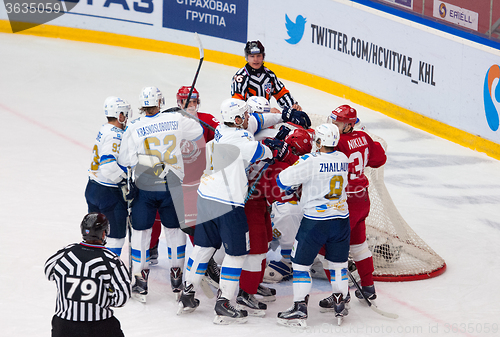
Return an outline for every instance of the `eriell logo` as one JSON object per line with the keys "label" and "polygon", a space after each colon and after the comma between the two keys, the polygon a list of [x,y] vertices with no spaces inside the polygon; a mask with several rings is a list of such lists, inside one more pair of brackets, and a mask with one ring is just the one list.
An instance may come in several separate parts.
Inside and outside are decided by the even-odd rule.
{"label": "eriell logo", "polygon": [[289,38],[284,40],[286,41],[290,44],[297,44],[302,39],[304,32],[306,20],[307,19],[300,15],[299,14],[296,18],[295,22],[294,22],[289,18],[287,14],[285,14],[286,23],[285,23],[287,31]]}
{"label": "eriell logo", "polygon": [[[493,131],[497,131],[499,127],[499,112],[496,107],[500,105],[500,65],[493,65],[488,70],[485,77],[483,94],[484,98],[484,103],[486,118],[489,126]],[[495,88],[493,87],[495,84]]]}
{"label": "eriell logo", "polygon": [[442,18],[445,18],[446,16],[446,5],[443,3],[441,3],[439,7],[439,13]]}

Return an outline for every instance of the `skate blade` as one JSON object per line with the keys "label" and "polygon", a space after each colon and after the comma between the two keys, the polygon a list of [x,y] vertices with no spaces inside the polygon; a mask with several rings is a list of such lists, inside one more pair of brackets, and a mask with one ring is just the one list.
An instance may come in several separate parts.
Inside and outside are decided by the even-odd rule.
{"label": "skate blade", "polygon": [[258,301],[265,303],[275,302],[276,300],[276,299],[275,295],[268,296],[264,296],[256,294],[255,297]]}
{"label": "skate blade", "polygon": [[174,292],[175,298],[177,302],[179,302],[181,295],[181,291],[176,291],[178,292]]}
{"label": "skate blade", "polygon": [[205,275],[203,279],[203,280],[211,286],[215,288],[216,289],[220,288],[219,287],[219,283],[218,283],[208,276]]}
{"label": "skate blade", "polygon": [[150,260],[149,263],[152,267],[153,266],[158,265],[158,260]]}
{"label": "skate blade", "polygon": [[180,301],[179,303],[177,313],[177,315],[181,315],[190,313],[194,311],[195,311],[196,307],[195,308],[189,307],[184,307],[182,303]]}
{"label": "skate blade", "polygon": [[337,317],[337,325],[340,326],[341,325],[343,321],[343,317]]}
{"label": "skate blade", "polygon": [[266,310],[249,308],[249,307],[242,305],[241,305],[237,303],[235,306],[238,310],[246,310],[249,316],[258,317],[264,317],[266,313]]}
{"label": "skate blade", "polygon": [[[335,309],[333,308],[328,308],[320,307],[319,311],[321,312],[319,313],[335,313]],[[345,306],[346,309],[350,309],[350,302],[348,303],[346,303]]]}
{"label": "skate blade", "polygon": [[138,293],[132,292],[131,297],[136,300],[142,303],[146,303],[146,301],[147,293],[146,295]]}
{"label": "skate blade", "polygon": [[[214,294],[209,284],[208,278],[206,277],[204,277],[201,282],[200,285],[201,288],[206,297],[210,299],[214,298]],[[218,285],[214,288],[218,289]]]}
{"label": "skate blade", "polygon": [[214,324],[221,325],[227,325],[236,323],[237,324],[242,324],[247,322],[247,317],[234,318],[225,316],[216,315],[213,321]]}
{"label": "skate blade", "polygon": [[306,328],[307,326],[306,320],[304,319],[286,319],[278,318],[277,320],[278,324],[291,327],[300,328]]}

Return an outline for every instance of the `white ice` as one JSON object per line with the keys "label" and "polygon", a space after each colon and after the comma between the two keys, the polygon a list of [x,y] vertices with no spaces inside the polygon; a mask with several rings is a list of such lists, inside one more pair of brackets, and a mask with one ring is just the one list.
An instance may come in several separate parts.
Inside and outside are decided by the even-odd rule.
{"label": "white ice", "polygon": [[[67,244],[80,241],[79,224],[86,211],[84,195],[93,142],[100,125],[105,122],[102,106],[106,96],[117,95],[131,101],[137,117],[138,94],[143,86],[157,86],[165,93],[167,106],[175,106],[175,92],[182,85],[190,85],[199,60],[130,49],[13,34],[0,34],[0,115],[2,122],[0,134],[0,241],[0,289],[5,292],[0,297],[0,336],[48,336],[55,305],[55,285],[44,278],[43,266],[48,256]],[[382,317],[355,300],[342,326],[337,328],[333,316],[319,313],[318,301],[332,293],[327,282],[314,279],[309,308],[308,329],[303,332],[277,325],[276,314],[292,305],[291,282],[277,285],[278,300],[270,304],[265,318],[251,318],[245,325],[217,326],[212,323],[214,300],[209,300],[199,291],[201,306],[191,315],[176,316],[176,303],[170,290],[165,242],[160,245],[160,264],[152,269],[148,304],[143,304],[130,300],[125,307],[114,310],[126,336],[249,336],[283,336],[293,334],[335,334],[339,336],[441,336],[491,336],[500,334],[500,265],[498,261],[500,234],[500,162],[487,156],[439,138],[389,118],[378,112],[353,104],[368,130],[384,138],[388,144],[388,159],[385,169],[385,182],[398,209],[412,229],[447,262],[448,269],[442,276],[427,280],[398,283],[376,283],[379,309],[399,314],[397,321]],[[237,69],[205,61],[196,86],[201,94],[202,110],[217,114],[220,102],[230,95],[230,80]],[[349,101],[296,83],[284,81],[306,112],[326,115],[335,107]]]}

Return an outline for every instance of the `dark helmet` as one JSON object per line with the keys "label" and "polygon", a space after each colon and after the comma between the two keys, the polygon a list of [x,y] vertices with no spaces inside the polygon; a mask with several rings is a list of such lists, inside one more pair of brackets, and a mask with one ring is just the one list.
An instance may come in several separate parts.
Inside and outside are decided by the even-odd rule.
{"label": "dark helmet", "polygon": [[265,55],[265,49],[261,42],[258,40],[256,41],[249,41],[247,42],[244,50],[245,52],[245,57],[246,57],[250,54],[263,54],[264,57]]}
{"label": "dark helmet", "polygon": [[[106,237],[109,233],[109,222],[105,215],[100,213],[88,213],[83,219],[80,226],[83,239],[86,241],[93,241],[102,240],[102,233],[106,231]],[[105,244],[106,239],[103,240],[103,244]]]}

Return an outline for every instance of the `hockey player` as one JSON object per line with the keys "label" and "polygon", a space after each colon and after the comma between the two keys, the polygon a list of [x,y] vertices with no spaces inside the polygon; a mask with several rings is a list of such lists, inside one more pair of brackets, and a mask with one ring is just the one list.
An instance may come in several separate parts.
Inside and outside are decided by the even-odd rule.
{"label": "hockey player", "polygon": [[47,260],[44,267],[45,274],[49,281],[55,281],[57,289],[57,296],[55,314],[52,320],[52,337],[65,337],[69,336],[82,337],[91,337],[124,336],[120,326],[120,322],[114,317],[111,307],[122,307],[130,297],[130,280],[127,268],[117,255],[104,247],[109,231],[109,223],[105,215],[98,213],[88,213],[83,219],[80,226],[83,242],[71,244],[60,250]]}
{"label": "hockey player", "polygon": [[146,114],[131,122],[124,134],[118,162],[123,167],[134,168],[135,182],[137,193],[132,204],[132,269],[134,277],[134,284],[132,290],[132,297],[144,302],[148,293],[149,254],[151,231],[158,210],[162,224],[179,239],[175,241],[176,247],[172,247],[172,253],[176,253],[176,258],[171,260],[171,283],[173,292],[178,293],[182,284],[182,271],[184,260],[186,236],[177,229],[184,225],[184,214],[181,182],[184,177],[184,166],[180,146],[182,138],[195,141],[203,136],[203,130],[197,122],[178,113],[159,113],[163,103],[163,95],[157,87],[147,87],[142,90],[140,97],[141,110]]}
{"label": "hockey player", "polygon": [[[387,158],[384,150],[380,143],[374,141],[366,132],[353,129],[357,119],[357,111],[348,105],[342,105],[333,110],[330,116],[331,122],[339,127],[341,134],[336,150],[344,153],[349,159],[349,168],[347,194],[347,202],[349,207],[351,232],[350,241],[350,252],[360,276],[362,290],[369,300],[376,300],[376,295],[373,278],[374,265],[372,256],[366,240],[366,227],[365,222],[370,210],[370,202],[368,192],[368,179],[364,173],[365,166],[377,168],[385,164]],[[332,296],[320,301],[320,307],[328,309],[332,304]],[[357,289],[355,294],[358,299],[364,299]]]}
{"label": "hockey player", "polygon": [[258,96],[265,97],[268,101],[273,96],[281,108],[285,110],[290,110],[295,109],[301,111],[302,109],[296,100],[292,97],[290,93],[283,84],[272,71],[264,66],[265,49],[261,42],[257,41],[248,41],[244,49],[245,57],[247,64],[242,68],[237,71],[233,78],[231,92],[231,96],[234,98],[245,100],[252,96]]}
{"label": "hockey player", "polygon": [[222,119],[225,123],[217,128],[213,142],[207,144],[207,148],[210,167],[201,178],[198,190],[198,216],[194,239],[195,246],[188,260],[186,276],[184,286],[180,300],[178,314],[193,311],[199,304],[199,300],[195,298],[195,287],[199,285],[207,267],[207,263],[213,252],[223,244],[226,254],[222,263],[218,297],[215,307],[216,316],[213,323],[218,324],[241,323],[246,322],[248,314],[247,310],[239,310],[233,307],[230,302],[238,285],[242,267],[249,250],[248,225],[244,209],[244,203],[247,192],[248,182],[246,174],[246,170],[249,165],[259,160],[272,159],[272,151],[255,140],[253,134],[245,130],[249,123],[249,110],[246,102],[231,98],[222,102],[221,107]]}
{"label": "hockey player", "polygon": [[[273,237],[279,242],[282,257],[280,261],[270,261],[267,266],[264,273],[264,282],[271,283],[275,283],[287,280],[293,276],[291,257],[292,248],[303,214],[302,209],[298,203],[298,199],[295,193],[286,195],[277,195],[276,202],[272,202],[272,213],[271,211]],[[285,140],[293,154],[299,157],[311,152],[313,139],[310,133],[303,129],[295,129],[292,133],[287,136]],[[274,165],[280,165],[282,170],[289,166],[285,163],[279,162]]]}
{"label": "hockey player", "polygon": [[348,160],[345,154],[334,150],[339,140],[340,136],[338,128],[332,124],[323,124],[315,128],[316,145],[320,152],[302,156],[294,165],[287,168],[278,175],[277,182],[282,190],[290,191],[302,184],[301,205],[304,211],[304,216],[301,222],[292,251],[294,305],[286,311],[278,313],[278,323],[286,325],[301,326],[306,326],[308,297],[311,286],[310,268],[321,247],[326,244],[326,255],[329,265],[336,317],[340,319],[348,313],[345,305],[349,300],[347,273],[349,249],[349,214],[346,195]]}
{"label": "hockey player", "polygon": [[110,223],[110,231],[108,241],[108,249],[120,256],[125,239],[126,230],[127,206],[122,193],[119,183],[125,180],[127,176],[118,165],[116,160],[119,152],[124,130],[131,110],[130,105],[125,101],[117,97],[112,96],[107,98],[104,103],[104,113],[108,122],[102,126],[98,133],[93,147],[92,160],[89,171],[89,180],[85,192],[85,196],[88,207],[88,212],[99,212],[105,214]]}

